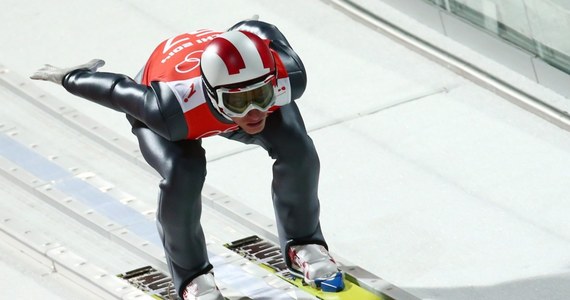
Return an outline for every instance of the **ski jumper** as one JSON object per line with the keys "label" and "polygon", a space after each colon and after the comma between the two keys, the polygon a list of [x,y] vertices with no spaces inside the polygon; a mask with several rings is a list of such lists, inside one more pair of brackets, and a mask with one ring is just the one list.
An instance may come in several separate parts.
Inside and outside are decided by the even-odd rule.
{"label": "ski jumper", "polygon": [[[218,135],[247,144],[261,145],[275,161],[273,165],[272,196],[281,248],[285,254],[291,245],[313,243],[327,246],[320,228],[318,191],[319,159],[312,141],[308,135],[300,113],[294,101],[303,94],[306,84],[306,76],[304,66],[285,38],[275,26],[259,21],[248,20],[240,22],[229,29],[251,31],[267,41],[277,64],[278,92],[275,104],[271,109],[262,132],[251,136],[217,111],[209,100],[202,82],[199,65],[201,52],[219,32],[204,30],[179,35],[163,42],[155,49],[136,81],[124,75],[84,70],[76,70],[66,75],[62,85],[71,93],[126,114],[145,160],[159,173],[161,177],[157,216],[157,225],[175,287],[179,295],[191,280],[213,269],[208,259],[204,235],[200,222],[201,210],[201,194],[206,174],[205,152],[201,145],[201,138]],[[286,261],[290,265],[289,258],[285,255]]]}

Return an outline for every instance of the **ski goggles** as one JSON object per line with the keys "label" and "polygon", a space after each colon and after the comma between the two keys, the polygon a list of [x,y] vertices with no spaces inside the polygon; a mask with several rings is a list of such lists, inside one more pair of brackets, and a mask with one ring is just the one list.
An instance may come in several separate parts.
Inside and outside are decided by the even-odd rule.
{"label": "ski goggles", "polygon": [[218,105],[223,112],[230,117],[244,117],[250,110],[257,109],[261,111],[267,111],[275,102],[275,95],[274,84],[276,79],[274,75],[271,75],[263,81],[243,88],[228,88],[222,87],[215,89],[218,97]]}

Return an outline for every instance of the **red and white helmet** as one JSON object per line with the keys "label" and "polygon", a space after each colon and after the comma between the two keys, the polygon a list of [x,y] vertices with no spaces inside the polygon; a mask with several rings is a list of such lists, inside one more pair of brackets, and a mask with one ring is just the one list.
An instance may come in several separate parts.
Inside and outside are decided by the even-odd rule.
{"label": "red and white helmet", "polygon": [[201,65],[202,77],[209,95],[215,107],[223,114],[227,116],[220,108],[218,89],[223,88],[235,89],[238,88],[245,88],[267,81],[268,77],[276,75],[276,65],[272,54],[268,46],[265,41],[255,34],[247,31],[228,31],[214,38],[205,49],[201,57]]}

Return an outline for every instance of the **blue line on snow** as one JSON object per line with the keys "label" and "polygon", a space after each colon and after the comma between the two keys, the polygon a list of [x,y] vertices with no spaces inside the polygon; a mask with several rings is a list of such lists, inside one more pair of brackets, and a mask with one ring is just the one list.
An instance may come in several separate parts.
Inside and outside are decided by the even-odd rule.
{"label": "blue line on snow", "polygon": [[44,157],[5,135],[0,135],[0,154],[43,181],[52,183],[54,187],[84,204],[92,208],[100,214],[108,218],[115,223],[123,225],[131,231],[142,238],[162,247],[162,244],[156,230],[155,223],[147,219],[137,211],[121,203],[117,200],[88,183],[73,176],[73,174],[52,162]]}

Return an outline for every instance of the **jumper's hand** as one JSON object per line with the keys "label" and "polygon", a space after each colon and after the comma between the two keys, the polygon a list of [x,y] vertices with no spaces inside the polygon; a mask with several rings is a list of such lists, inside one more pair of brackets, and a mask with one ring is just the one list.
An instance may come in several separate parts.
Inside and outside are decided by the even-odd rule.
{"label": "jumper's hand", "polygon": [[30,76],[31,79],[49,81],[61,85],[64,77],[69,73],[75,70],[82,69],[87,69],[91,71],[95,71],[106,63],[100,59],[94,59],[86,63],[73,67],[65,68],[61,68],[57,67],[47,64],[45,65]]}

